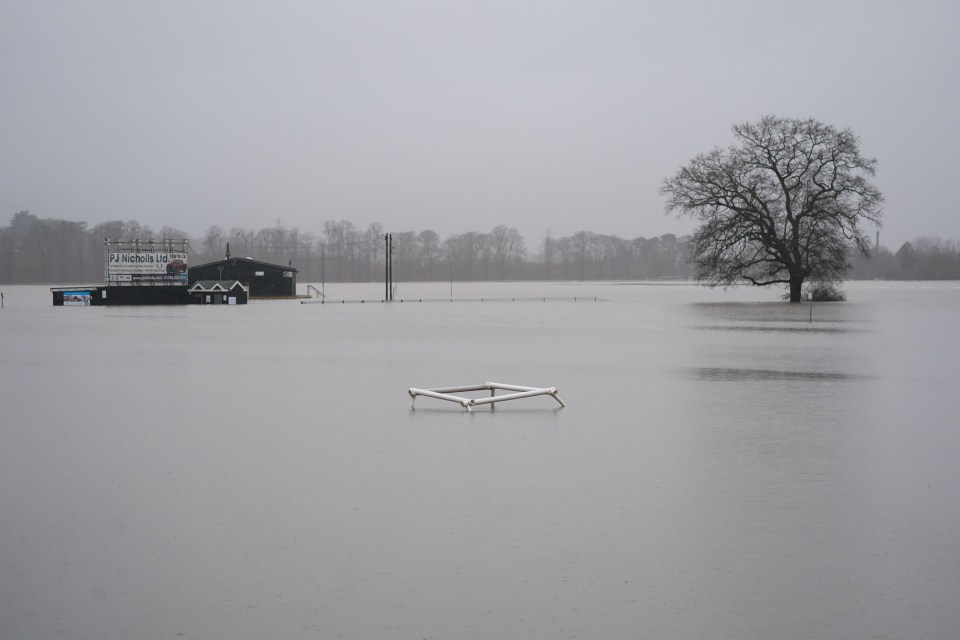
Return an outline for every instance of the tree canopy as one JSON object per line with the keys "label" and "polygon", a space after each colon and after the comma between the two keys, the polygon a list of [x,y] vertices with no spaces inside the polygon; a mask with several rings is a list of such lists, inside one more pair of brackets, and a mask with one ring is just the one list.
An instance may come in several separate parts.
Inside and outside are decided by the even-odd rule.
{"label": "tree canopy", "polygon": [[867,254],[871,243],[862,226],[866,222],[880,226],[882,195],[867,179],[875,174],[876,160],[861,156],[858,139],[849,128],[841,130],[813,119],[789,119],[767,116],[758,122],[734,125],[735,144],[699,155],[664,181],[661,192],[667,199],[666,212],[691,216],[701,223],[694,233],[690,248],[698,279],[712,286],[732,284],[742,280],[758,285],[788,284],[791,302],[800,302],[803,281],[832,282],[842,280],[849,266],[848,251],[852,249]]}

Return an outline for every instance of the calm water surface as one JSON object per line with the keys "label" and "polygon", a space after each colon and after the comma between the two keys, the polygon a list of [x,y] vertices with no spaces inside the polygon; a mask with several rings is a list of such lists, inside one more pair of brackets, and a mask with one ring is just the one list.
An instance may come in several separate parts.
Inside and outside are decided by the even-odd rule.
{"label": "calm water surface", "polygon": [[[45,287],[7,287],[0,317],[0,638],[293,638],[730,638],[956,639],[960,630],[960,338],[960,283],[850,283],[844,304],[787,305],[768,289],[709,290],[681,284],[456,284],[454,297],[598,296],[599,302],[488,302],[303,305],[296,302],[255,302],[245,307],[55,308]],[[566,410],[543,396],[464,414],[456,405],[420,398],[412,411],[406,389],[491,381],[559,388]],[[327,285],[330,298],[378,298],[383,285]],[[401,285],[397,298],[449,298],[448,284]]]}

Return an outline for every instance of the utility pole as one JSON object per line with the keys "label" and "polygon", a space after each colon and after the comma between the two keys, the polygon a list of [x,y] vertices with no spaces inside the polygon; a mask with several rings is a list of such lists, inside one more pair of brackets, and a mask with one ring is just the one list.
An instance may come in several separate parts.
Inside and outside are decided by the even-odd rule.
{"label": "utility pole", "polygon": [[385,243],[385,301],[393,301],[392,288],[393,281],[392,258],[393,253],[392,248],[392,233],[388,233],[384,235]]}

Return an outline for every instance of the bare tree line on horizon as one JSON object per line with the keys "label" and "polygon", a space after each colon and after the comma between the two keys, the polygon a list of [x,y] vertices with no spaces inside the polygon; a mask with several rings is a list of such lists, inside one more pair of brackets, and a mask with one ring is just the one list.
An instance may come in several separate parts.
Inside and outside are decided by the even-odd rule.
{"label": "bare tree line on horizon", "polygon": [[[0,283],[94,283],[104,280],[104,239],[189,240],[191,265],[224,259],[229,244],[230,255],[297,267],[300,282],[383,282],[385,259],[384,226],[375,222],[362,229],[345,220],[325,221],[319,234],[278,225],[257,230],[211,225],[200,239],[174,227],[165,226],[156,231],[136,220],[107,222],[88,227],[86,222],[38,218],[25,210],[15,214],[8,225],[0,228]],[[693,272],[689,260],[689,237],[670,234],[629,239],[582,230],[565,237],[546,236],[532,253],[518,230],[500,224],[487,233],[471,231],[442,238],[433,230],[392,232],[394,281],[596,280],[641,280],[691,277]],[[851,255],[850,279],[960,279],[960,246],[954,241],[928,237],[906,242],[895,253],[881,246],[868,258]]]}
{"label": "bare tree line on horizon", "polygon": [[[385,231],[381,223],[372,223],[362,230],[346,220],[324,222],[320,234],[287,228],[279,224],[259,230],[211,225],[201,238],[193,238],[181,229],[165,226],[157,231],[136,221],[113,221],[89,227],[83,222],[38,218],[25,210],[14,215],[7,227],[0,227],[0,283],[72,283],[101,281],[104,273],[103,239],[189,240],[191,265],[224,259],[229,251],[231,255],[296,267],[300,282],[370,282],[383,280],[385,261]],[[515,229],[500,224],[487,233],[472,231],[441,238],[434,230],[392,232],[393,276],[395,281],[429,281],[566,280],[684,278],[689,276],[685,240],[669,233],[655,238],[638,237],[631,240],[585,231],[561,238],[545,237],[532,257],[523,236]]]}

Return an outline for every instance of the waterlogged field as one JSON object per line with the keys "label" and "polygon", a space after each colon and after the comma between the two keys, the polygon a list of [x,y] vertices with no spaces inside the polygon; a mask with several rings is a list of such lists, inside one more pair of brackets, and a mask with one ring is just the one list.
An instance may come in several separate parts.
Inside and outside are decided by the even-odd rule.
{"label": "waterlogged field", "polygon": [[[768,289],[709,290],[684,284],[542,283],[402,285],[396,299],[451,299],[458,302],[328,304],[270,301],[235,307],[55,307],[45,287],[6,287],[0,319],[0,638],[169,638],[955,638],[960,625],[960,514],[959,343],[960,283],[848,283],[845,304],[787,305]],[[419,397],[413,410],[406,389],[487,382],[558,387],[567,409],[542,396],[465,412],[455,404]],[[380,299],[383,285],[326,285],[327,299]],[[538,298],[542,301],[468,302],[463,299]]]}

